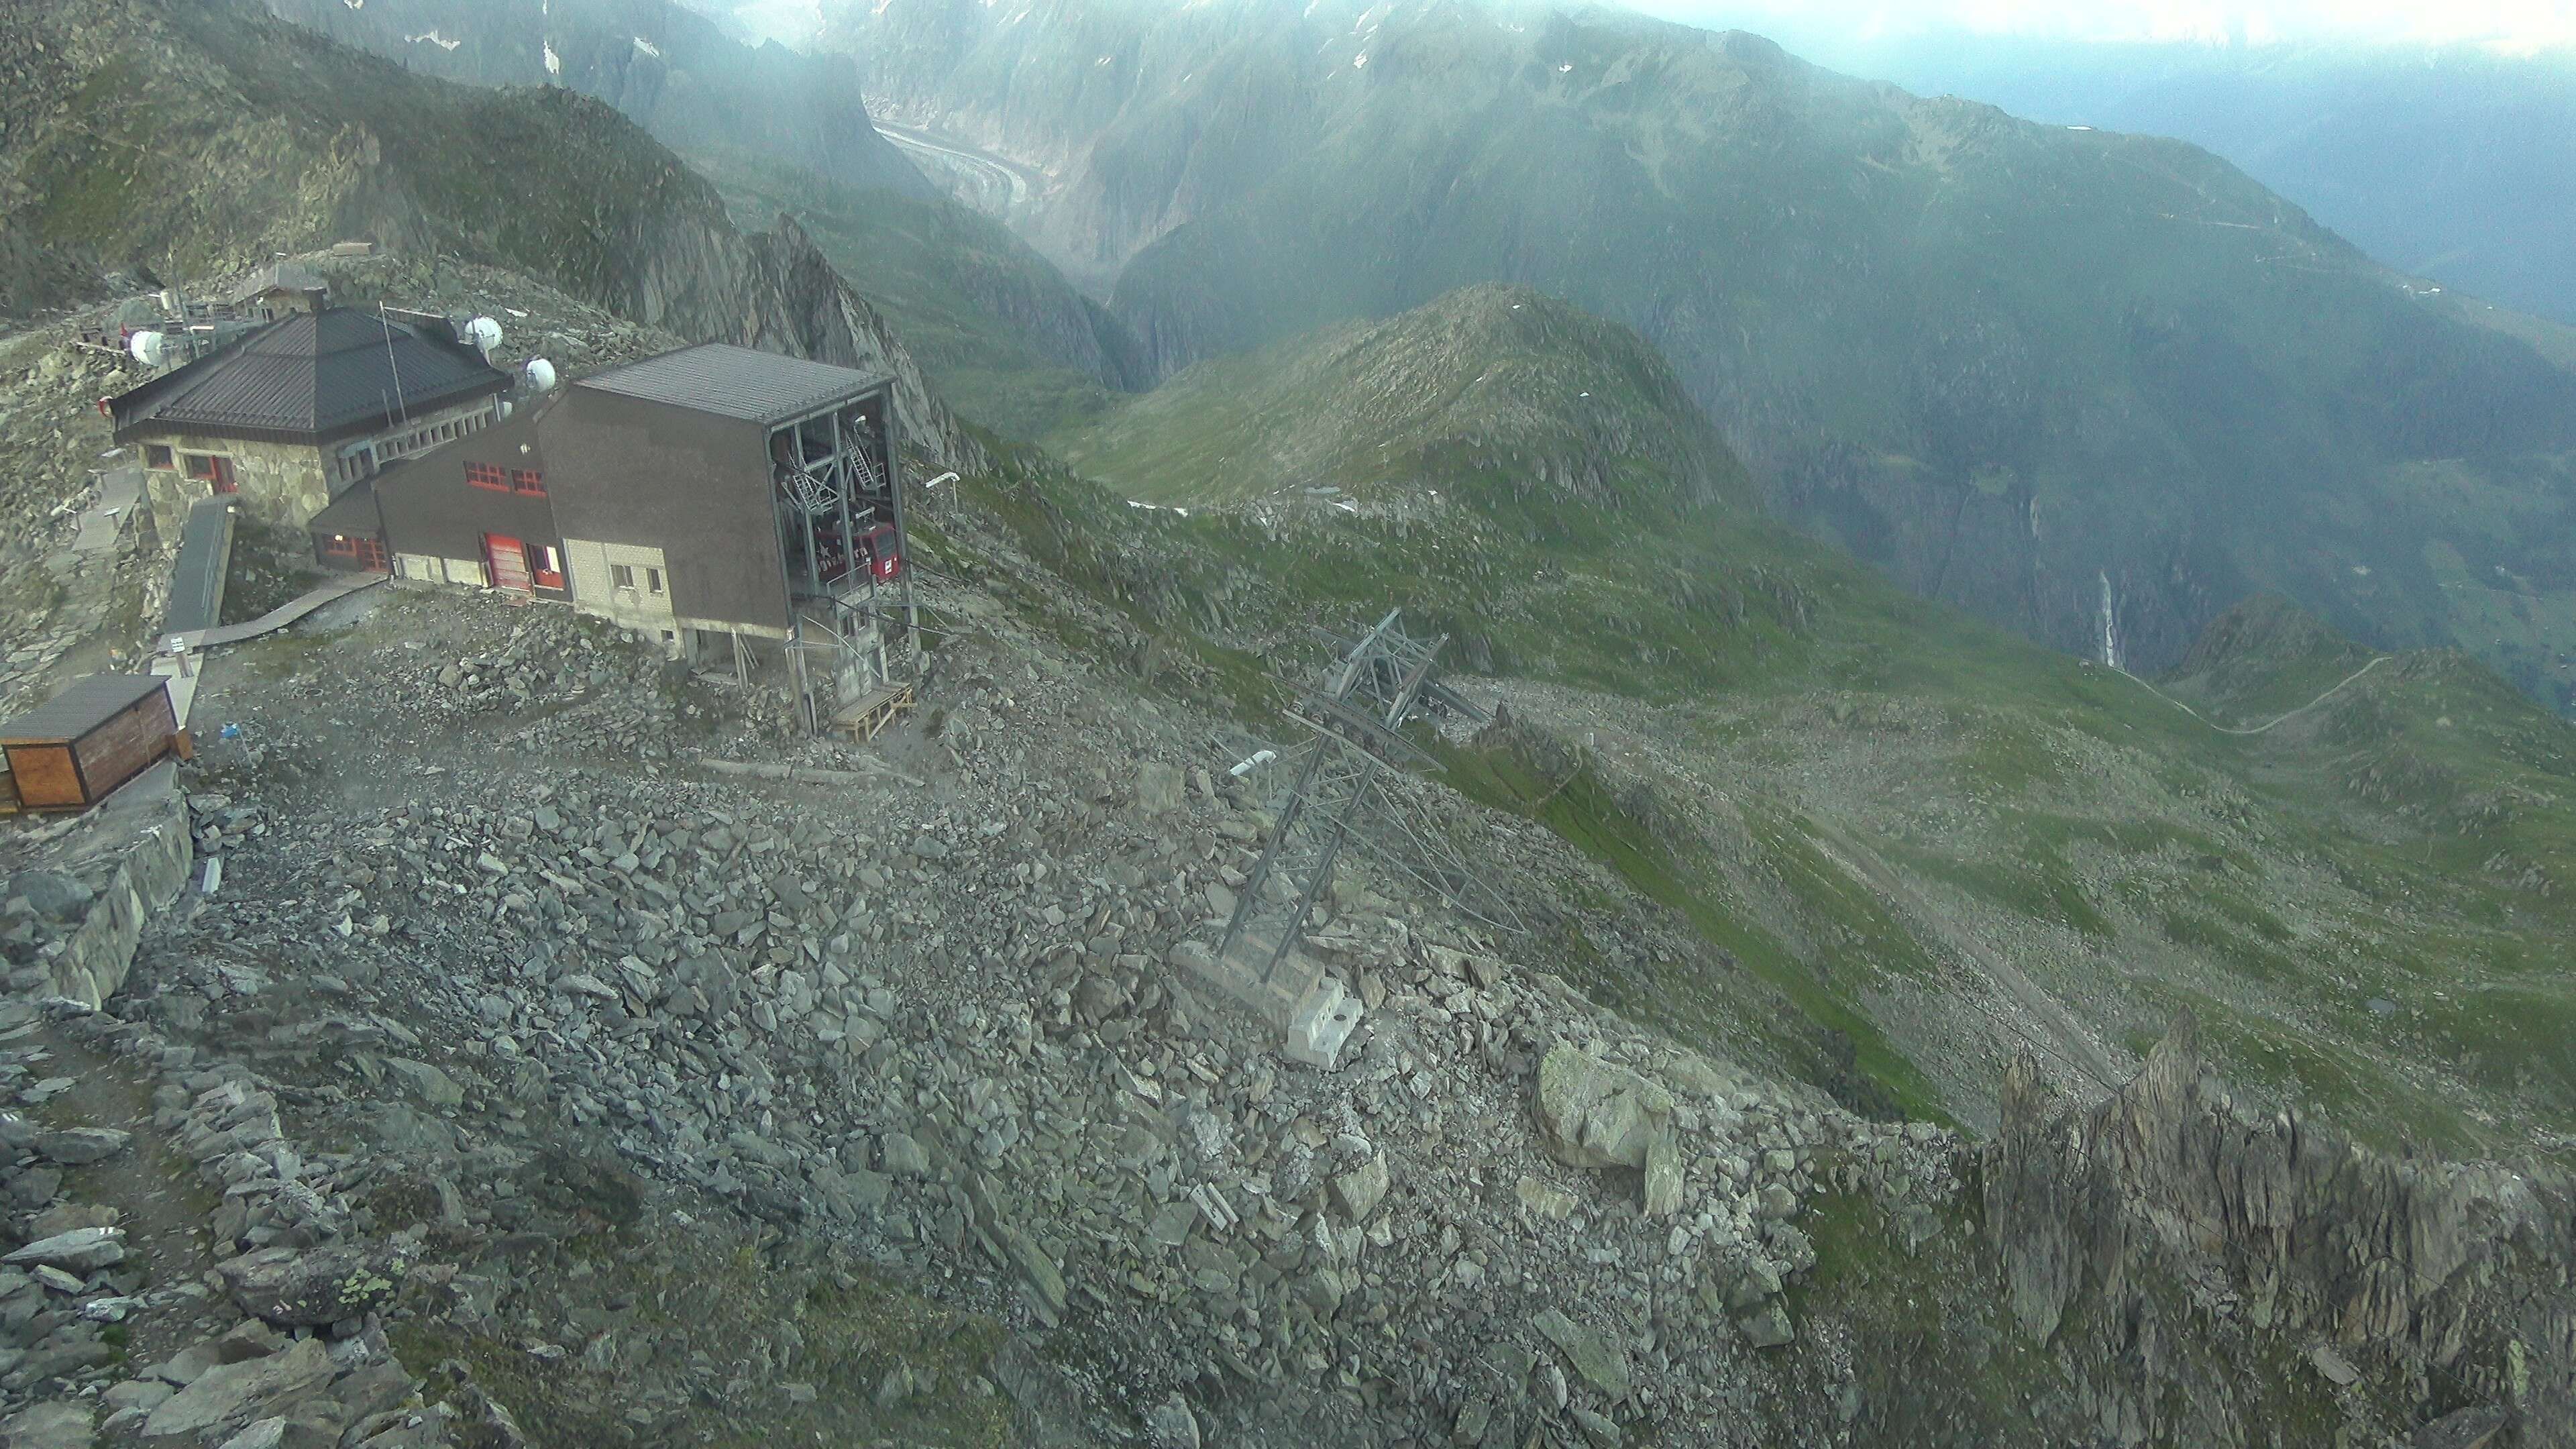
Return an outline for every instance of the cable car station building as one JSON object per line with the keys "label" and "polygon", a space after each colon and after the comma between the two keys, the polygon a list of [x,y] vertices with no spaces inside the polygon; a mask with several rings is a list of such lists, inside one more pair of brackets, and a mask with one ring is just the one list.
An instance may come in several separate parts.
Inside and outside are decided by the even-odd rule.
{"label": "cable car station building", "polygon": [[657,639],[674,657],[784,670],[807,728],[874,727],[901,694],[889,671],[889,647],[908,653],[917,638],[891,418],[892,380],[833,365],[720,344],[702,344],[611,369],[517,408],[508,419],[388,468],[311,518],[315,554],[328,568],[374,570],[564,601]]}

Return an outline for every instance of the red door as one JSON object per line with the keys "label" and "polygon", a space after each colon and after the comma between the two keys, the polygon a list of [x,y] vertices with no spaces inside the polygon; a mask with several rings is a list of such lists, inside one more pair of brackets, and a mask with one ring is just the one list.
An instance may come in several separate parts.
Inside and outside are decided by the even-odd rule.
{"label": "red door", "polygon": [[531,592],[531,582],[524,545],[520,540],[507,536],[484,534],[483,540],[488,576],[492,587],[522,592]]}

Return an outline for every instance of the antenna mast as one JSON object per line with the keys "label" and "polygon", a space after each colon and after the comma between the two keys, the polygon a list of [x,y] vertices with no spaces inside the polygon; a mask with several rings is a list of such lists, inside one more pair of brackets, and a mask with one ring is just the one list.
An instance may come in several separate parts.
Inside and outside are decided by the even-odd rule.
{"label": "antenna mast", "polygon": [[394,399],[401,423],[408,425],[407,403],[404,397],[399,372],[399,368],[391,338],[389,319],[386,314],[384,304],[380,297],[379,304],[379,315],[394,386]]}

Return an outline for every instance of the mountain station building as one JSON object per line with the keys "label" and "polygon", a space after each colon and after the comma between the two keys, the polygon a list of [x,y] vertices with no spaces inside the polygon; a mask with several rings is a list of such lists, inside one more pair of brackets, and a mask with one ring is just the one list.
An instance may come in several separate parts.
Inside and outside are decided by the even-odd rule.
{"label": "mountain station building", "polygon": [[139,447],[156,518],[175,524],[198,499],[234,494],[243,512],[261,521],[299,527],[352,487],[394,461],[474,433],[496,422],[514,377],[488,363],[454,320],[429,314],[327,306],[309,278],[275,268],[244,291],[243,300],[275,317],[245,337],[107,400],[117,444]]}
{"label": "mountain station building", "polygon": [[908,652],[916,638],[892,420],[892,380],[839,366],[721,344],[703,344],[648,358],[582,380],[345,491],[309,521],[316,557],[333,570],[370,570],[563,602],[656,639],[675,658],[785,671],[808,729],[874,728],[909,696],[889,672],[889,647]]}

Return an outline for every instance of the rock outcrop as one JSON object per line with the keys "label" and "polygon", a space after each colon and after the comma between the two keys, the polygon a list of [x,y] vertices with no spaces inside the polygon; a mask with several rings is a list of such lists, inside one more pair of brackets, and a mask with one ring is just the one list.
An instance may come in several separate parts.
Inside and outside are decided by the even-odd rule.
{"label": "rock outcrop", "polygon": [[2001,1134],[1984,1155],[1986,1225],[2016,1320],[2086,1381],[2104,1432],[2121,1443],[2265,1443],[2260,1402],[2191,1382],[2180,1346],[2193,1339],[2287,1346],[2337,1390],[2348,1414],[2367,1422],[2370,1402],[2403,1404],[2427,1434],[2513,1420],[2522,1446],[2576,1445],[2576,1186],[2563,1173],[2487,1163],[2442,1164],[2384,1157],[2289,1111],[2260,1122],[2247,1117],[2196,1056],[2188,1023],[2152,1052],[2139,1077],[2096,1107],[2069,1111],[2050,1099],[2026,1061],[2007,1077]]}
{"label": "rock outcrop", "polygon": [[1553,1047],[1541,1062],[1536,1081],[1535,1108],[1543,1142],[1552,1157],[1571,1166],[1591,1168],[1645,1168],[1657,1141],[1667,1132],[1676,1105],[1671,1092],[1631,1070],[1601,1060],[1566,1042]]}

